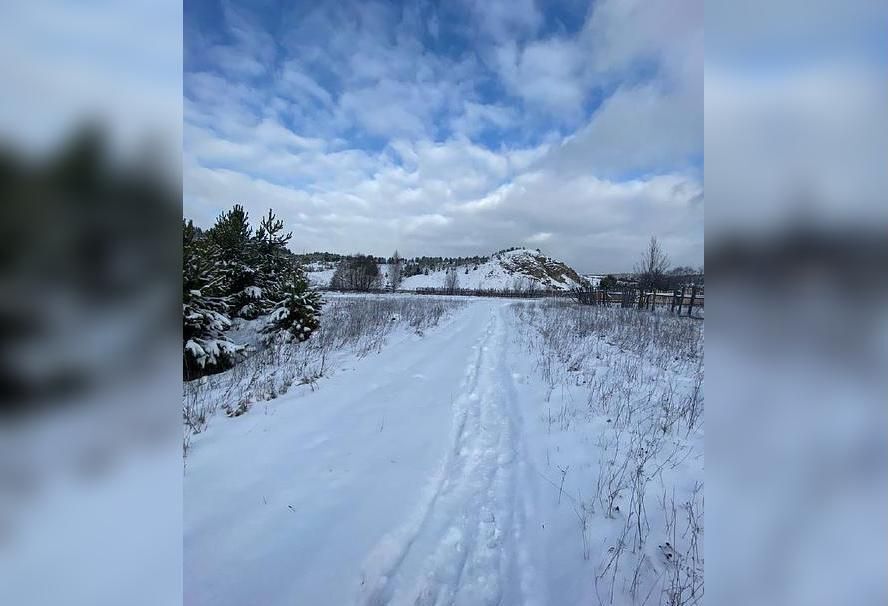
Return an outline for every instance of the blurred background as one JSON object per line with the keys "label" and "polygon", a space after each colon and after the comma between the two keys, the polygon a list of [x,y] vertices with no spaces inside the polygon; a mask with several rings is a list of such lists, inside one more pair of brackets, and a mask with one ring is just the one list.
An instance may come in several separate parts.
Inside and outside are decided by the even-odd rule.
{"label": "blurred background", "polygon": [[709,270],[706,355],[707,369],[706,508],[707,602],[714,604],[888,604],[886,549],[888,389],[888,206],[884,198],[888,179],[888,88],[886,84],[886,4],[854,1],[724,1],[706,1],[705,133],[706,261]]}
{"label": "blurred background", "polygon": [[181,97],[182,7],[178,2],[37,0],[0,5],[0,296],[0,604],[173,604],[181,601],[181,486],[180,337]]}
{"label": "blurred background", "polygon": [[[888,304],[888,264],[886,23],[884,3],[854,0],[706,1],[705,138],[708,371],[706,513],[707,597],[710,604],[886,604],[888,492]],[[182,5],[173,1],[33,1],[0,6],[0,344],[0,604],[168,604],[181,602],[181,385],[179,325]]]}

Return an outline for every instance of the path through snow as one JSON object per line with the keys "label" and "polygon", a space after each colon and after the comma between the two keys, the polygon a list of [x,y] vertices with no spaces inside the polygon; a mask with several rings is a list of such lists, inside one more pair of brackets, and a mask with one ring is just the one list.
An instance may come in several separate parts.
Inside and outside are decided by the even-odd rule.
{"label": "path through snow", "polygon": [[408,523],[395,533],[383,539],[367,560],[361,603],[370,605],[385,604],[414,604],[418,606],[445,604],[532,604],[533,576],[528,564],[528,553],[521,543],[525,492],[515,488],[521,477],[516,465],[521,456],[512,376],[504,366],[506,339],[502,305],[488,306],[489,319],[470,354],[459,393],[454,402],[454,423],[446,458],[428,494]]}
{"label": "path through snow", "polygon": [[314,393],[280,398],[263,411],[255,409],[241,418],[220,420],[196,443],[189,457],[185,486],[185,600],[187,604],[339,605],[545,604],[529,550],[524,544],[526,522],[535,507],[525,462],[520,408],[506,356],[510,311],[502,301],[478,301],[466,306],[450,323],[421,338],[413,336],[386,348],[382,354],[355,361],[353,370],[337,373]]}

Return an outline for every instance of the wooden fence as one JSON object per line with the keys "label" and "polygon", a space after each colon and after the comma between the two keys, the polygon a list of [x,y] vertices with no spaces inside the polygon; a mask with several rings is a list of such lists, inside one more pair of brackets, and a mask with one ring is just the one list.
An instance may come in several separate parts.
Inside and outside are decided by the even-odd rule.
{"label": "wooden fence", "polygon": [[[581,290],[503,289],[472,289],[462,288],[450,289],[431,287],[421,287],[414,290],[400,290],[396,292],[424,295],[444,295],[515,298],[570,298],[587,305],[603,305],[642,309],[669,308],[670,312],[693,317],[694,312],[704,309],[704,297],[700,289],[695,286],[670,292],[643,291],[636,289],[625,289],[621,291],[608,291],[595,289]],[[334,292],[366,292],[379,294],[392,293],[387,289],[355,290],[326,288],[322,290]]]}
{"label": "wooden fence", "polygon": [[568,294],[584,305],[618,305],[624,308],[653,309],[669,307],[671,313],[683,314],[693,316],[695,310],[701,310],[704,306],[704,297],[699,288],[695,286],[670,292],[658,291],[644,291],[636,289],[626,289],[619,291],[608,291],[593,289],[573,291]]}

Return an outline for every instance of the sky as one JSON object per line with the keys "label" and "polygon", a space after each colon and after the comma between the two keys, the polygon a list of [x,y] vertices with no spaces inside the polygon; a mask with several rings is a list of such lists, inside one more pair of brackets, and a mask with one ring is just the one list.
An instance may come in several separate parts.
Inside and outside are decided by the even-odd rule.
{"label": "sky", "polygon": [[703,0],[601,0],[593,2],[520,0],[381,2],[186,1],[184,6],[183,149],[184,215],[207,228],[221,212],[239,202],[257,219],[272,207],[293,233],[292,250],[389,255],[397,248],[403,256],[487,254],[510,245],[538,248],[584,272],[631,271],[648,239],[655,234],[675,265],[703,265]]}

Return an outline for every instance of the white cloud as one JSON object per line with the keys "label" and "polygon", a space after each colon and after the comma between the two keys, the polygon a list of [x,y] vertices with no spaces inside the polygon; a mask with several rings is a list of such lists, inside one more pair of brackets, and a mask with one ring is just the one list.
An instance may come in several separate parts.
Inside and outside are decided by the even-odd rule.
{"label": "white cloud", "polygon": [[234,40],[233,44],[215,44],[205,51],[226,73],[244,77],[257,77],[266,73],[276,54],[276,44],[274,38],[249,16],[248,12],[236,6],[233,2],[226,0],[221,3],[222,11],[225,24],[225,33]]}
{"label": "white cloud", "polygon": [[390,80],[382,80],[372,86],[348,91],[342,94],[340,101],[340,109],[367,132],[380,137],[422,135],[431,124],[427,118],[439,101],[425,89]]}
{"label": "white cloud", "polygon": [[539,232],[526,238],[525,242],[532,244],[537,244],[545,242],[551,239],[553,234],[550,232]]}
{"label": "white cloud", "polygon": [[545,161],[547,166],[564,173],[581,174],[593,171],[597,174],[614,176],[630,172],[651,171],[664,166],[669,168],[686,164],[688,157],[700,153],[703,133],[702,99],[698,92],[686,90],[666,90],[650,84],[628,88],[621,88],[602,105],[589,122],[550,154]]}
{"label": "white cloud", "polygon": [[566,113],[569,118],[575,118],[581,110],[588,91],[583,75],[584,59],[582,49],[575,41],[554,38],[531,43],[522,49],[518,48],[514,42],[509,42],[498,47],[496,53],[500,74],[508,87],[516,94],[531,104],[550,111]]}
{"label": "white cloud", "polygon": [[502,40],[508,38],[523,38],[535,34],[543,23],[543,15],[534,0],[466,0],[467,7],[474,17],[473,21],[481,33],[490,36],[496,40]]}
{"label": "white cloud", "polygon": [[307,97],[316,101],[327,107],[332,107],[334,102],[330,93],[309,76],[300,70],[298,62],[291,60],[282,65],[277,81],[277,88],[285,96],[296,102],[305,101]]}
{"label": "white cloud", "polygon": [[[368,170],[346,180],[334,165],[322,172],[330,181],[321,180],[315,190],[290,197],[291,189],[222,169],[190,171],[192,187],[185,193],[212,208],[216,195],[244,202],[252,213],[262,212],[267,205],[280,209],[286,220],[291,209],[299,209],[296,248],[329,248],[371,251],[381,254],[395,245],[409,254],[465,254],[484,252],[521,242],[541,244],[581,268],[617,271],[632,268],[625,249],[640,250],[649,235],[656,232],[667,245],[676,263],[696,264],[702,256],[702,188],[696,180],[674,174],[625,182],[610,181],[588,176],[566,176],[547,169],[511,174],[508,155],[475,150],[466,141],[451,141],[445,144],[420,143],[413,149],[415,164],[406,167],[378,163],[367,157]],[[323,238],[302,230],[303,226],[324,225]],[[468,249],[473,242],[486,243],[483,251]],[[350,230],[356,225],[374,225],[373,229]]]}
{"label": "white cloud", "polygon": [[[676,263],[697,265],[702,261],[702,184],[686,160],[702,150],[702,26],[696,16],[699,0],[670,4],[663,1],[618,3],[603,0],[578,32],[541,35],[543,15],[533,1],[473,3],[468,9],[478,44],[468,52],[436,55],[423,45],[436,27],[439,43],[448,39],[448,20],[413,9],[399,13],[393,6],[368,3],[323,5],[298,17],[285,37],[270,47],[252,33],[250,20],[236,21],[236,44],[252,49],[246,56],[278,57],[267,66],[271,85],[258,86],[245,74],[210,70],[186,74],[186,213],[204,226],[233,202],[243,203],[254,217],[273,207],[294,231],[294,249],[387,253],[397,248],[406,254],[481,254],[519,243],[538,245],[587,271],[628,271],[651,233],[659,236]],[[606,89],[609,95],[591,115],[587,108],[590,96]],[[649,60],[656,69],[638,71]]]}
{"label": "white cloud", "polygon": [[500,104],[483,104],[467,100],[463,104],[463,112],[451,119],[451,129],[456,132],[469,137],[476,136],[487,130],[501,130],[511,128],[518,124],[519,115],[516,110],[508,106]]}

